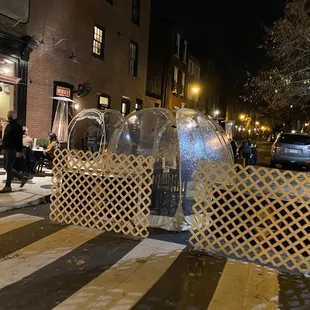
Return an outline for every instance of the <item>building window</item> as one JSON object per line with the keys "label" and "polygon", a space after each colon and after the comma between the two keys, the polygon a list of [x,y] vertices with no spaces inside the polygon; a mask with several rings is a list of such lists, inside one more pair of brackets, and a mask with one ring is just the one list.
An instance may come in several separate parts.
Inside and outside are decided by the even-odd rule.
{"label": "building window", "polygon": [[195,77],[198,79],[200,79],[200,68],[201,67],[197,66],[195,68]]}
{"label": "building window", "polygon": [[175,53],[176,57],[178,57],[179,59],[180,55],[180,47],[181,37],[179,33],[176,34]]}
{"label": "building window", "polygon": [[187,59],[187,52],[188,42],[186,41],[184,41],[184,45],[183,56],[183,61],[186,65]]}
{"label": "building window", "polygon": [[131,101],[130,103],[130,98],[125,96],[122,96],[121,107],[121,113],[123,117],[127,116],[130,112],[130,107]]}
{"label": "building window", "polygon": [[131,41],[130,43],[129,54],[130,52],[129,59],[129,72],[131,76],[136,77],[137,77],[138,69],[138,44]]}
{"label": "building window", "polygon": [[173,67],[173,74],[172,89],[173,93],[177,94],[178,92],[178,79],[179,69],[177,67]]}
{"label": "building window", "polygon": [[181,72],[181,83],[180,96],[183,97],[185,96],[185,86],[186,74],[183,72]]}
{"label": "building window", "polygon": [[93,55],[97,57],[102,58],[104,57],[104,29],[101,27],[97,25],[94,26],[93,41]]}
{"label": "building window", "polygon": [[140,0],[132,0],[132,20],[135,24],[139,26],[140,22]]}
{"label": "building window", "polygon": [[143,107],[143,100],[141,99],[136,99],[136,103],[135,108],[136,111],[141,110]]}
{"label": "building window", "polygon": [[113,0],[105,0],[112,5],[113,5]]}
{"label": "building window", "polygon": [[189,74],[193,75],[194,68],[194,64],[192,60],[189,60],[188,65],[188,70]]}
{"label": "building window", "polygon": [[105,94],[101,93],[103,94],[98,95],[98,108],[99,110],[103,110],[110,109],[111,107],[111,97],[109,95]]}

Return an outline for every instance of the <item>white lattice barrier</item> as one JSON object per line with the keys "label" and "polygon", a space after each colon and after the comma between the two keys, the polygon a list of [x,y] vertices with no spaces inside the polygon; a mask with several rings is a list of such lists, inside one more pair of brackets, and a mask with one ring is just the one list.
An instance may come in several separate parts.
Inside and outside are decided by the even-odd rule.
{"label": "white lattice barrier", "polygon": [[149,224],[148,217],[150,213],[149,207],[151,203],[151,189],[153,181],[153,157],[147,157],[110,154],[108,155],[85,153],[81,151],[58,150],[55,154],[53,169],[52,191],[50,220],[58,222],[77,225],[109,231],[113,230],[118,233],[131,234],[135,236],[147,237]]}
{"label": "white lattice barrier", "polygon": [[192,227],[190,242],[195,248],[214,251],[249,259],[251,261],[259,261],[263,264],[271,264],[277,267],[283,266],[289,270],[297,269],[302,272],[310,272],[310,175],[303,172],[282,171],[268,168],[236,165],[220,164],[216,162],[199,161],[195,187],[196,189],[194,211],[200,221]]}

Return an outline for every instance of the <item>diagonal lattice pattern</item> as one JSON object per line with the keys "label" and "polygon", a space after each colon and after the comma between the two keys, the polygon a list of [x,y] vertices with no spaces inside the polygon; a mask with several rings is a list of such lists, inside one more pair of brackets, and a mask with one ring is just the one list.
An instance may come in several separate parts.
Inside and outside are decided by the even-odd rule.
{"label": "diagonal lattice pattern", "polygon": [[151,189],[153,181],[153,158],[149,157],[108,154],[104,155],[87,153],[80,151],[56,150],[53,168],[52,190],[50,219],[57,222],[76,225],[127,234],[131,234],[135,236],[147,237],[149,224],[148,217],[150,213],[149,207],[151,203]]}
{"label": "diagonal lattice pattern", "polygon": [[229,255],[234,255],[240,258],[246,258],[251,261],[258,261],[263,264],[271,264],[277,267],[284,267],[290,270],[296,269],[302,272],[310,272],[310,174],[302,172],[284,171],[269,168],[237,165],[233,166],[216,162],[198,161],[198,170],[195,177],[196,182],[195,203],[193,207],[196,217],[201,219],[191,228],[190,244],[199,249],[209,249]]}

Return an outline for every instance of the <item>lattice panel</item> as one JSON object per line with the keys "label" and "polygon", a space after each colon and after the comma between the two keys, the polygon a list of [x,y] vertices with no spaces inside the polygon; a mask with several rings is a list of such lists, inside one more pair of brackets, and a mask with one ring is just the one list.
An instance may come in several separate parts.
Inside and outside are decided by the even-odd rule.
{"label": "lattice panel", "polygon": [[199,249],[212,250],[216,252],[223,252],[228,255],[234,255],[240,258],[246,258],[251,261],[259,261],[263,264],[271,264],[277,267],[283,266],[289,270],[297,269],[302,272],[310,272],[310,174],[303,172],[283,171],[260,167],[220,164],[216,162],[199,161],[196,176],[196,187],[194,211],[196,215],[200,220],[191,230],[190,244]]}
{"label": "lattice panel", "polygon": [[149,224],[148,217],[150,213],[149,207],[151,203],[151,191],[153,180],[153,168],[154,162],[152,157],[132,156],[111,154],[107,155],[86,153],[80,151],[56,150],[53,168],[52,190],[50,219],[57,222],[77,225],[111,231],[113,230],[118,233],[131,234],[135,236],[147,237]]}

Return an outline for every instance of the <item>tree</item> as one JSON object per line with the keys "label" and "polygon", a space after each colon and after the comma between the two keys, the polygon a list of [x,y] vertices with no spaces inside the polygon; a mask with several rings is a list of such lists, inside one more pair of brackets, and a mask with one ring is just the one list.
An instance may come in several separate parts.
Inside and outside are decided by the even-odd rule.
{"label": "tree", "polygon": [[270,107],[277,108],[280,106],[303,106],[308,104],[310,97],[310,6],[308,0],[293,0],[286,4],[285,10],[283,18],[275,22],[271,27],[266,29],[267,33],[266,40],[263,47],[266,48],[269,64],[255,77],[251,77],[246,85],[248,93],[247,100],[257,101],[258,100],[263,103],[267,103]]}

